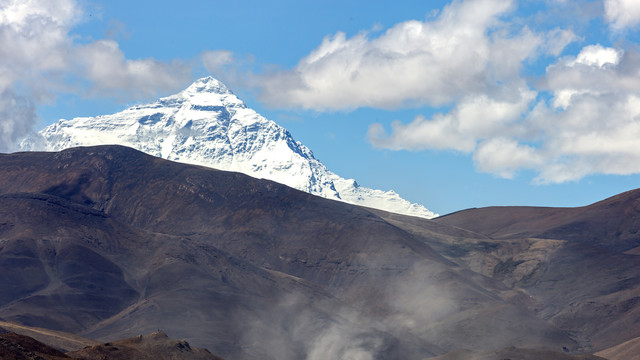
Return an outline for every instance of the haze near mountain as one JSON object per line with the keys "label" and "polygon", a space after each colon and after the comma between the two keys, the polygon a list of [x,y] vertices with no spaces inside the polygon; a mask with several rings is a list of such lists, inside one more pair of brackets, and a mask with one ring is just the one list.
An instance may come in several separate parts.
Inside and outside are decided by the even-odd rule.
{"label": "haze near mountain", "polygon": [[423,206],[403,199],[393,191],[374,190],[360,186],[355,180],[342,178],[327,169],[306,146],[295,140],[287,130],[250,109],[224,85],[212,76],[198,80],[185,90],[175,95],[163,98],[154,103],[132,107],[116,114],[93,117],[81,117],[70,120],[61,120],[22,141],[20,146],[24,150],[56,151],[72,147],[111,144],[118,144],[132,147],[151,155],[181,162],[240,172],[256,177],[275,181],[312,194],[353,204],[386,210],[392,212],[427,218],[438,216]]}

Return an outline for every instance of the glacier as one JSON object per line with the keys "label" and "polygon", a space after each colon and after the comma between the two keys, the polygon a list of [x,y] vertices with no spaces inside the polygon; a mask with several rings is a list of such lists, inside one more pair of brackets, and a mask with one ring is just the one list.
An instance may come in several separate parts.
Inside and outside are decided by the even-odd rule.
{"label": "glacier", "polygon": [[134,106],[115,114],[92,117],[79,117],[69,120],[63,119],[22,140],[19,146],[22,151],[57,151],[71,147],[116,144],[131,147],[151,155],[175,161],[242,173],[258,178],[271,180],[315,195],[356,205],[379,209],[395,213],[432,219],[438,215],[419,204],[410,202],[400,197],[396,192],[371,189],[361,186],[354,179],[345,179],[330,171],[316,159],[310,149],[294,139],[286,129],[249,108],[221,82],[211,76],[196,81],[186,89],[177,94],[162,98],[153,103]]}

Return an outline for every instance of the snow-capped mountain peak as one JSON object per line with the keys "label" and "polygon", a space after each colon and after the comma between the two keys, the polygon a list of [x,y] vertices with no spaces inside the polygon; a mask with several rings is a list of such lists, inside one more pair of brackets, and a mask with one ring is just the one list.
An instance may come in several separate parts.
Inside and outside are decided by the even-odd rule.
{"label": "snow-capped mountain peak", "polygon": [[212,77],[208,76],[209,77],[204,77],[197,80],[187,88],[181,92],[186,94],[203,93],[229,94],[233,94],[223,83]]}
{"label": "snow-capped mountain peak", "polygon": [[23,140],[20,147],[24,150],[37,150],[56,151],[71,147],[107,144],[118,144],[132,147],[149,154],[171,160],[240,172],[259,178],[269,179],[315,195],[359,205],[410,215],[431,218],[437,215],[418,204],[413,204],[403,199],[393,191],[374,190],[359,186],[353,179],[344,179],[333,173],[317,160],[306,146],[295,140],[287,130],[250,109],[222,83],[212,77],[206,77],[196,81],[186,89],[174,95],[162,98],[153,103],[132,107],[116,114],[93,117],[81,117],[70,120],[61,120],[47,127],[38,133]]}

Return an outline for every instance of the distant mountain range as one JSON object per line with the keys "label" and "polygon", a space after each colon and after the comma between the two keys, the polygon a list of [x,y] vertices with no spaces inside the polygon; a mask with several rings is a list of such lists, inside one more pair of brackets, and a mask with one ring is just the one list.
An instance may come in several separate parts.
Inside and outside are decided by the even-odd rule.
{"label": "distant mountain range", "polygon": [[[100,354],[116,346],[123,351],[147,334],[161,330],[196,347],[204,347],[225,359],[305,360],[330,359],[551,359],[599,359],[593,352],[610,360],[628,360],[640,347],[640,190],[631,191],[583,208],[499,207],[467,210],[430,220],[332,201],[273,182],[231,172],[163,160],[120,145],[71,148],[58,152],[26,152],[0,155],[0,320],[66,332],[106,342],[129,338],[126,342],[92,348]],[[180,343],[161,341],[175,348]]]}
{"label": "distant mountain range", "polygon": [[182,92],[150,104],[135,106],[115,114],[95,117],[81,117],[70,120],[61,120],[22,141],[21,150],[58,151],[69,147],[115,144],[131,147],[152,155],[175,161],[206,166],[224,170],[241,172],[254,177],[272,180],[321,197],[413,216],[431,218],[438,216],[423,206],[403,199],[393,191],[375,190],[360,186],[354,179],[345,179],[328,170],[312,153],[307,147],[295,140],[287,130],[250,109],[224,85],[212,76],[198,80]]}

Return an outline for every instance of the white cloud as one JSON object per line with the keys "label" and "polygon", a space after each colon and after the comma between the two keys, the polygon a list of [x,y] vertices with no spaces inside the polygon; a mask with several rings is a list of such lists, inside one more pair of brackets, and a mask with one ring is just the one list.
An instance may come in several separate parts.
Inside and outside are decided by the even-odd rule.
{"label": "white cloud", "polygon": [[493,173],[505,178],[513,178],[517,171],[523,169],[535,168],[543,163],[543,159],[534,147],[529,146],[518,143],[515,139],[498,137],[489,139],[480,143],[473,155],[474,162],[479,171]]}
{"label": "white cloud", "polygon": [[603,47],[599,45],[590,45],[583,48],[577,56],[563,59],[547,68],[546,87],[554,93],[553,105],[557,108],[566,109],[574,96],[587,93],[598,94],[615,91],[621,87],[627,87],[638,81],[632,73],[621,83],[621,70],[618,66],[625,52],[617,49]]}
{"label": "white cloud", "polygon": [[601,68],[607,64],[616,65],[619,63],[622,51],[611,48],[606,48],[599,45],[590,45],[583,48],[576,58],[570,61],[567,61],[566,65],[572,67],[578,65],[582,65],[593,66]]}
{"label": "white cloud", "polygon": [[542,104],[531,116],[531,124],[541,135],[544,141],[539,151],[545,160],[537,169],[539,173],[536,181],[543,183],[577,180],[588,175],[601,173],[622,175],[640,173],[640,147],[637,142],[640,137],[640,96],[630,93],[622,94],[609,92],[595,93],[586,91],[574,97],[567,108],[559,111],[548,108]]}
{"label": "white cloud", "polygon": [[90,89],[93,95],[108,95],[127,98],[132,97],[150,96],[166,89],[176,89],[183,85],[190,76],[190,68],[180,62],[166,63],[151,59],[127,60],[124,54],[119,48],[118,43],[112,40],[99,40],[90,44],[78,47],[76,51],[76,59],[85,79],[89,80],[95,85]]}
{"label": "white cloud", "polygon": [[615,31],[620,31],[625,29],[634,27],[640,23],[640,3],[636,0],[604,0],[605,17]]}
{"label": "white cloud", "polygon": [[398,150],[451,149],[464,152],[473,152],[479,140],[490,138],[499,133],[510,133],[515,134],[521,132],[520,125],[520,120],[536,97],[535,92],[525,87],[505,92],[500,100],[484,95],[478,95],[470,96],[462,100],[447,114],[435,114],[431,120],[419,116],[406,125],[398,121],[392,123],[392,133],[387,135],[380,124],[374,124],[369,129],[368,138],[375,146]]}
{"label": "white cloud", "polygon": [[498,83],[518,81],[523,61],[543,53],[557,54],[576,37],[571,31],[555,29],[547,34],[538,34],[525,27],[514,34],[499,19],[513,7],[511,0],[479,0],[474,1],[456,1],[444,8],[436,18],[430,18],[425,21],[408,21],[397,24],[375,38],[365,32],[349,38],[340,32],[325,38],[317,48],[299,62],[294,69],[256,76],[256,81],[262,92],[262,100],[273,106],[324,110],[351,109],[359,107],[392,108],[425,104],[437,106],[451,103],[471,95],[492,93]]}
{"label": "white cloud", "polygon": [[234,57],[232,52],[227,50],[216,50],[212,51],[206,51],[201,55],[201,59],[204,65],[208,72],[213,73],[217,71],[221,68],[227,65],[234,63]]}
{"label": "white cloud", "polygon": [[530,170],[537,174],[534,183],[556,183],[578,180],[591,174],[640,174],[640,75],[640,55],[632,50],[623,51],[598,45],[590,45],[584,47],[576,56],[563,58],[547,67],[542,89],[552,95],[549,100],[537,99],[535,91],[520,87],[519,96],[499,100],[485,95],[467,98],[455,105],[449,113],[436,115],[429,119],[420,117],[407,124],[394,123],[390,135],[386,134],[380,124],[373,124],[369,131],[370,141],[377,146],[392,149],[420,150],[425,149],[451,149],[472,154],[475,166],[479,171],[492,173],[505,178],[512,178],[519,170]]}
{"label": "white cloud", "polygon": [[547,33],[547,39],[544,46],[546,54],[547,53],[554,56],[558,56],[564,50],[566,46],[575,41],[579,40],[578,36],[572,31],[565,29],[555,28]]}
{"label": "white cloud", "polygon": [[155,94],[159,91],[173,90],[183,86],[190,77],[190,66],[179,62],[163,63],[152,59],[128,60],[113,40],[102,40],[80,45],[70,33],[71,29],[82,20],[82,9],[75,0],[0,0],[0,88],[0,112],[4,115],[0,120],[0,151],[11,151],[15,141],[28,133],[35,122],[37,105],[53,100],[58,92],[74,93],[84,96],[116,96],[121,99],[128,99]]}
{"label": "white cloud", "polygon": [[[560,56],[568,44],[579,39],[571,30],[557,28],[539,33],[508,17],[515,0],[461,0],[453,2],[436,15],[430,15],[426,20],[401,22],[383,32],[364,32],[350,37],[340,32],[327,37],[292,69],[255,74],[249,80],[237,71],[247,62],[224,50],[202,52],[201,61],[206,69],[223,77],[253,82],[261,91],[261,98],[271,106],[327,110],[353,109],[359,107],[388,108],[422,105],[450,105],[450,111],[427,117],[419,116],[407,123],[395,121],[388,133],[380,123],[369,127],[368,138],[375,146],[397,150],[452,150],[472,154],[477,170],[511,178],[520,170],[530,170],[537,174],[536,181],[541,183],[571,181],[596,173],[615,174],[640,173],[640,54],[631,47],[625,50],[595,44],[583,47],[578,54],[557,59],[534,88],[523,79],[523,64],[537,61],[545,55]],[[16,140],[26,134],[35,122],[37,105],[53,100],[57,92],[69,92],[85,96],[114,96],[121,99],[151,96],[158,92],[178,89],[190,79],[190,65],[178,61],[169,63],[151,59],[128,59],[115,40],[106,39],[80,44],[69,33],[84,15],[75,0],[0,0],[0,151],[9,151]],[[605,17],[613,30],[620,32],[640,23],[640,2],[628,0],[604,0]]]}
{"label": "white cloud", "polygon": [[46,0],[3,0],[0,4],[0,25],[8,25],[23,30],[27,27],[30,20],[37,21],[42,21],[45,19],[59,26],[66,26],[74,22],[81,13],[73,0],[68,0],[48,1]]}

